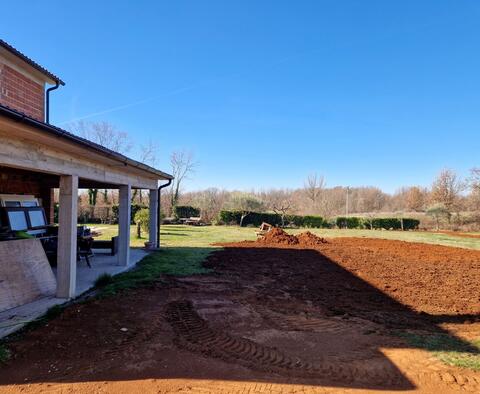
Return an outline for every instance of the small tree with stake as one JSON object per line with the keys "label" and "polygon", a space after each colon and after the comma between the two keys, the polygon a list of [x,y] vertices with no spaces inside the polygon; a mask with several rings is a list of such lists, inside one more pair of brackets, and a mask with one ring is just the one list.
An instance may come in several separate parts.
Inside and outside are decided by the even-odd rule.
{"label": "small tree with stake", "polygon": [[148,234],[149,228],[149,209],[145,208],[144,208],[137,211],[134,217],[134,221],[137,226],[137,238],[141,238],[142,234],[142,230],[143,231]]}

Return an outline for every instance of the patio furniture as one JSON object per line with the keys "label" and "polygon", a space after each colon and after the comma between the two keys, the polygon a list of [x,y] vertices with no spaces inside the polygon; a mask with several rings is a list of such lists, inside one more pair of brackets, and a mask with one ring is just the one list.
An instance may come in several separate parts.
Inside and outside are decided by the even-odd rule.
{"label": "patio furniture", "polygon": [[93,240],[93,242],[91,248],[94,249],[110,249],[110,253],[112,257],[118,253],[118,236],[115,236],[111,238],[111,240]]}

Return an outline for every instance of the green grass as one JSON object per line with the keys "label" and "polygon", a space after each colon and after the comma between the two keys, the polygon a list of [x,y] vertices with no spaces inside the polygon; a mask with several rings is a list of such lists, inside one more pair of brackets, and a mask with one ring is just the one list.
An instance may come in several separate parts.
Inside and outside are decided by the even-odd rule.
{"label": "green grass", "polygon": [[[161,230],[161,241],[163,246],[174,247],[211,247],[211,243],[232,242],[244,240],[256,240],[255,228],[242,228],[235,226],[208,226],[200,227],[177,225],[162,225]],[[344,237],[355,237],[378,238],[424,243],[480,250],[480,239],[468,238],[463,238],[458,236],[432,232],[412,231],[393,231],[345,229],[310,229],[310,231],[320,236],[329,238]],[[116,225],[89,225],[98,228],[103,234],[99,239],[108,239],[117,234],[118,230]],[[146,239],[137,239],[135,226],[131,226],[131,246],[142,247]],[[305,231],[305,229],[288,230],[293,233]]]}
{"label": "green grass", "polygon": [[212,248],[167,247],[160,251],[152,253],[143,259],[137,265],[134,270],[128,271],[118,275],[111,277],[111,282],[104,285],[98,296],[110,296],[125,290],[150,285],[158,280],[163,275],[185,276],[190,275],[208,273],[210,271],[202,266],[202,263],[213,249]]}
{"label": "green grass", "polygon": [[106,286],[112,283],[113,281],[113,276],[107,273],[104,273],[97,277],[97,278],[94,283],[94,286],[97,288],[101,288]]}
{"label": "green grass", "polygon": [[9,359],[11,355],[10,351],[4,345],[0,344],[0,364],[2,364],[6,363]]}
{"label": "green grass", "polygon": [[468,342],[446,334],[438,334],[422,335],[404,332],[398,335],[404,338],[412,347],[423,349],[431,352],[439,360],[448,365],[480,371],[480,339]]}

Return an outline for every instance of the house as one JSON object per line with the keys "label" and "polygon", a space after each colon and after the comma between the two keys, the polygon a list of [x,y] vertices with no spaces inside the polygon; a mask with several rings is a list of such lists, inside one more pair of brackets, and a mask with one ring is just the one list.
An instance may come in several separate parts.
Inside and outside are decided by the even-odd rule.
{"label": "house", "polygon": [[[159,181],[170,181],[173,176],[49,124],[49,97],[55,89],[65,84],[62,80],[5,42],[0,39],[0,195],[28,195],[44,208],[45,220],[53,224],[53,189],[59,188],[58,244],[55,294],[57,298],[66,299],[76,296],[77,268],[77,205],[79,188],[106,188],[119,190],[119,219],[118,252],[114,264],[127,268],[131,262],[129,244],[130,238],[130,215],[132,189],[149,189],[150,205],[150,228],[149,241],[157,243]],[[5,262],[0,252],[0,299],[13,288],[26,288],[29,280],[20,281],[18,286],[12,286],[8,279],[13,270],[14,262]],[[15,259],[34,245],[38,249],[39,239],[0,241],[0,251],[4,250],[3,255],[17,249]],[[5,242],[11,242],[11,248]]]}

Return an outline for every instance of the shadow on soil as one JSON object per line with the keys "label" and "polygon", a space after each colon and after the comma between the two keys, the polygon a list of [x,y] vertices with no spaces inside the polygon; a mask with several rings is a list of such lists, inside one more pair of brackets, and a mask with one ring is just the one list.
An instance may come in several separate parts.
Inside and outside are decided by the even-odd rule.
{"label": "shadow on soil", "polygon": [[[317,250],[307,249],[252,247],[245,243],[245,247],[229,247],[212,252],[203,266],[213,272],[201,275],[171,277],[168,269],[151,268],[158,262],[146,260],[147,268],[162,275],[157,280],[113,296],[72,305],[46,326],[32,330],[6,344],[14,356],[0,370],[0,384],[20,384],[40,382],[72,382],[175,378],[322,385],[351,388],[406,390],[416,387],[379,349],[394,347],[403,339],[394,336],[391,332],[413,330],[448,336],[465,352],[478,353],[478,349],[442,329],[439,323],[479,319],[476,315],[457,316],[451,315],[432,316],[412,310],[350,272]],[[177,248],[179,261],[186,256],[206,256],[205,248]],[[257,333],[278,332],[277,341],[263,340]],[[356,327],[363,321],[369,329],[352,334],[348,326]],[[442,351],[452,350],[438,341],[431,350]],[[368,344],[368,350],[356,350],[357,340]],[[332,347],[334,340],[343,345],[338,348]],[[369,370],[370,359],[377,366]],[[285,339],[298,337],[297,342]]]}

